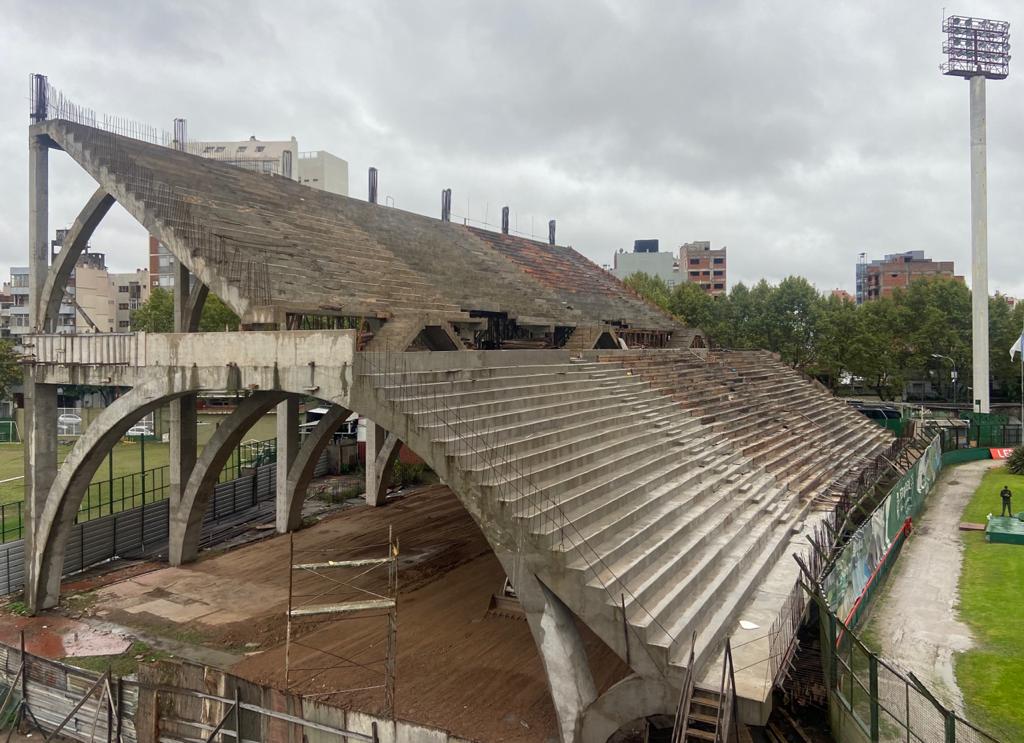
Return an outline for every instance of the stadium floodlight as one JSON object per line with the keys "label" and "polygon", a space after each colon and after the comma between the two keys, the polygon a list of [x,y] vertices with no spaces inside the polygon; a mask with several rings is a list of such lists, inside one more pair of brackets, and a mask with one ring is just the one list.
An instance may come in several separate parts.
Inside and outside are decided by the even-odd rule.
{"label": "stadium floodlight", "polygon": [[947,37],[942,49],[948,60],[939,67],[945,75],[963,77],[970,83],[971,200],[972,242],[972,331],[974,412],[990,413],[989,394],[990,386],[989,363],[987,228],[987,185],[985,80],[1004,80],[1009,74],[1010,49],[1009,22],[962,16],[944,17],[942,28]]}
{"label": "stadium floodlight", "polygon": [[947,55],[947,62],[940,66],[943,74],[971,78],[979,75],[992,80],[1004,79],[1008,76],[1010,59],[1009,22],[960,16],[951,16],[944,19],[942,30],[948,35],[942,52]]}

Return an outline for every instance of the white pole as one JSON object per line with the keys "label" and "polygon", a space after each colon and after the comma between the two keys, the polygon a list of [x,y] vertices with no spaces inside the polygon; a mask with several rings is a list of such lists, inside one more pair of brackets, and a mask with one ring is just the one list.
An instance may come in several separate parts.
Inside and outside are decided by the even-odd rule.
{"label": "white pole", "polygon": [[984,413],[990,412],[989,385],[989,346],[987,244],[987,189],[985,78],[982,74],[969,78],[970,92],[971,191],[972,247],[972,331],[974,411]]}

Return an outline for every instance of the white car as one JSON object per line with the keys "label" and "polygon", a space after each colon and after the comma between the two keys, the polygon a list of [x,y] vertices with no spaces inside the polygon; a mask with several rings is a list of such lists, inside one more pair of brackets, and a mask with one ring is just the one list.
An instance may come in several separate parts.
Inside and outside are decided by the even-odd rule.
{"label": "white car", "polygon": [[58,416],[58,423],[67,426],[80,424],[82,422],[82,418],[78,415],[73,413],[63,413]]}
{"label": "white car", "polygon": [[148,426],[141,424],[136,424],[127,431],[126,436],[131,437],[153,436],[153,431]]}

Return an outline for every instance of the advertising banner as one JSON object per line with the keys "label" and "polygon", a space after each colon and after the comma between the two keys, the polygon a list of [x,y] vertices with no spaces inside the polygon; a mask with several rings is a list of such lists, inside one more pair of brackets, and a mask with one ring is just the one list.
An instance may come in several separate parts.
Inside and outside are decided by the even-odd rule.
{"label": "advertising banner", "polygon": [[844,621],[849,620],[885,562],[897,539],[908,526],[908,520],[917,515],[936,481],[941,467],[941,441],[937,436],[918,460],[896,484],[871,515],[854,534],[843,548],[823,582],[827,599],[832,610]]}

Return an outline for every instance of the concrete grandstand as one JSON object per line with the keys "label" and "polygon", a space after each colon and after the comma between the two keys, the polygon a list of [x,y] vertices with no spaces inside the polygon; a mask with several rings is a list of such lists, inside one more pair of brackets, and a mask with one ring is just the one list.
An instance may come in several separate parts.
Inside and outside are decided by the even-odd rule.
{"label": "concrete grandstand", "polygon": [[[103,130],[41,83],[34,100],[30,140],[31,279],[35,293],[26,377],[28,554],[27,603],[35,613],[58,603],[67,536],[86,487],[113,444],[144,414],[167,403],[172,408],[171,562],[185,564],[198,556],[198,531],[217,473],[254,419],[278,407],[277,531],[297,529],[313,465],[329,438],[353,410],[373,421],[367,440],[367,500],[381,506],[399,441],[424,458],[476,522],[515,588],[543,662],[563,741],[604,741],[635,718],[674,714],[687,678],[715,692],[726,637],[749,637],[746,652],[758,660],[772,653],[762,635],[781,610],[798,572],[790,552],[806,550],[805,535],[830,506],[830,496],[892,443],[891,435],[767,352],[710,350],[702,332],[681,326],[571,248],[481,230],[307,188],[289,179],[254,173],[189,153],[186,142],[162,144]],[[75,259],[114,200],[170,249],[179,262],[174,334],[55,335],[52,315]],[[64,254],[50,266],[47,245],[48,156],[62,150],[96,181],[97,189],[70,230]],[[130,388],[92,424],[58,468],[55,431],[44,423],[55,417],[57,385],[73,383]],[[247,397],[196,458],[194,395],[213,390],[242,391]],[[629,667],[632,674],[598,696],[575,621],[580,621]],[[762,724],[771,706],[771,686],[761,665],[754,673],[736,672],[737,714],[744,723]],[[207,291],[218,295],[243,320],[241,333],[194,333]],[[305,397],[323,400],[331,409],[304,443],[298,443],[297,402]]]}

